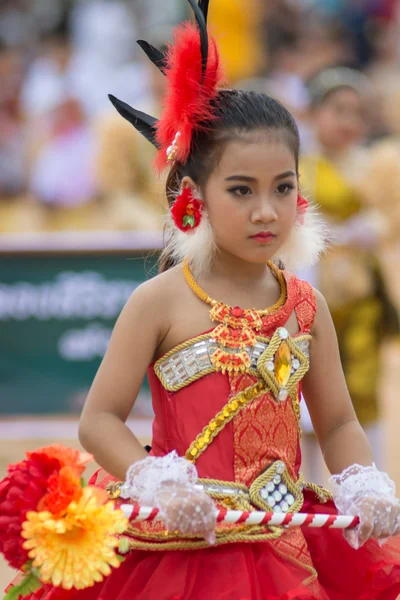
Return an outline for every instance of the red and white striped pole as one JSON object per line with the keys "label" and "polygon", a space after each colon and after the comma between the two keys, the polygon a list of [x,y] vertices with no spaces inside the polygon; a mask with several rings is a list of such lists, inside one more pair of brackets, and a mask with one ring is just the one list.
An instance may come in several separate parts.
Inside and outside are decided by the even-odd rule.
{"label": "red and white striped pole", "polygon": [[[244,511],[220,509],[217,515],[217,522],[220,523],[279,526],[289,526],[287,527],[303,526],[321,528],[344,529],[350,529],[356,527],[359,523],[359,518],[355,516],[299,513],[271,513],[259,511],[250,512]],[[129,504],[124,504],[119,507],[124,513],[130,522],[134,522],[158,520],[158,509],[145,507]]]}

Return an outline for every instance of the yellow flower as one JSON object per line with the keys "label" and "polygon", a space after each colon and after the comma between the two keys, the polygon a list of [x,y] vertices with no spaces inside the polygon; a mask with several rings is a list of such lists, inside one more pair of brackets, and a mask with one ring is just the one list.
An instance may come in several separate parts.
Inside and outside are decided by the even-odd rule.
{"label": "yellow flower", "polygon": [[48,511],[27,513],[27,519],[23,524],[22,536],[26,539],[24,546],[33,562],[32,566],[39,570],[41,582],[68,589],[83,589],[91,586],[111,573],[111,567],[118,567],[121,562],[115,552],[118,542],[117,534],[124,533],[128,523],[121,510],[115,510],[113,502],[104,503],[102,491],[92,487],[85,487],[79,501],[71,502],[62,518],[58,518]]}

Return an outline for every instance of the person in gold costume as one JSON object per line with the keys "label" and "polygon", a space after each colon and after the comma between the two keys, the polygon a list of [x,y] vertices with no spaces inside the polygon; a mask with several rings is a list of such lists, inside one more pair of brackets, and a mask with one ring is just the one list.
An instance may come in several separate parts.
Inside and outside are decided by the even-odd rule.
{"label": "person in gold costume", "polygon": [[332,233],[332,245],[318,265],[318,271],[310,275],[327,300],[335,324],[345,376],[357,415],[379,457],[381,452],[379,402],[380,349],[384,335],[398,332],[398,320],[396,312],[386,292],[380,266],[376,257],[376,246],[385,231],[384,221],[379,211],[368,202],[364,193],[367,150],[360,145],[366,131],[366,119],[364,111],[364,98],[368,93],[368,80],[358,72],[345,68],[326,69],[310,82],[311,116],[315,134],[315,148],[303,156],[300,167],[302,192],[320,207]]}

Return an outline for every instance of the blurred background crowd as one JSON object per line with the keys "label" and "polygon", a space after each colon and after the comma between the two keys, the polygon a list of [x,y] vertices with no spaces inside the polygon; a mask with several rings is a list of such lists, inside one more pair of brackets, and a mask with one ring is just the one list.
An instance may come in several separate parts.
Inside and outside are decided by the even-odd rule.
{"label": "blurred background crowd", "polygon": [[[151,172],[151,149],[114,113],[106,94],[111,93],[152,114],[158,114],[163,88],[162,78],[143,55],[134,41],[140,36],[161,48],[170,40],[172,27],[190,13],[184,0],[1,0],[0,5],[0,232],[80,230],[156,230],[162,227],[162,198],[161,189]],[[324,149],[325,142],[336,153],[357,145],[379,154],[385,151],[379,143],[400,134],[399,2],[393,0],[213,0],[210,11],[210,28],[219,41],[231,85],[265,91],[280,99],[293,111],[300,125],[304,153]],[[348,105],[340,103],[321,114],[325,88],[340,83],[341,73],[328,73],[328,82],[313,87],[310,83],[318,73],[337,66],[351,67],[356,73],[347,73],[347,80],[356,87],[360,100]],[[367,200],[385,209],[394,200],[365,182]],[[399,175],[399,166],[393,164],[389,187]]]}

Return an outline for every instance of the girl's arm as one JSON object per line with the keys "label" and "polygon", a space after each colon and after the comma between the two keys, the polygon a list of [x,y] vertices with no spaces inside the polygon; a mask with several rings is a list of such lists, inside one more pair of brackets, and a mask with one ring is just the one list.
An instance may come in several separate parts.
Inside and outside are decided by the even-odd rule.
{"label": "girl's arm", "polygon": [[331,473],[340,473],[347,467],[355,463],[362,465],[371,465],[373,461],[373,456],[368,440],[356,417],[346,384],[340,359],[336,334],[330,313],[325,300],[319,292],[315,291],[317,303],[317,310],[312,333],[313,337],[311,345],[310,369],[304,379],[303,391],[317,437],[327,465]]}
{"label": "girl's arm", "polygon": [[167,308],[173,306],[171,295],[173,288],[170,278],[165,274],[146,283],[136,290],[124,308],[117,322],[106,354],[95,378],[84,407],[79,428],[79,437],[83,446],[92,453],[99,464],[108,472],[124,482],[121,492],[122,497],[134,499],[138,504],[157,507],[168,530],[178,530],[185,534],[198,534],[213,543],[215,536],[215,511],[213,501],[206,494],[195,487],[197,472],[194,466],[174,452],[162,457],[149,456],[125,423],[135,401],[147,369],[156,354],[158,348],[168,332],[170,316]]}
{"label": "girl's arm", "polygon": [[313,331],[313,340],[311,346],[311,367],[304,381],[304,393],[316,433],[327,465],[331,473],[336,474],[331,480],[334,486],[334,501],[340,513],[356,515],[360,518],[360,525],[354,530],[345,531],[345,536],[352,547],[358,548],[370,538],[379,538],[385,541],[389,536],[398,534],[400,527],[400,507],[395,495],[395,487],[388,475],[377,470],[373,463],[372,451],[365,435],[356,417],[346,385],[340,360],[337,340],[331,317],[325,301],[321,294],[316,292],[317,310]]}
{"label": "girl's arm", "polygon": [[[147,453],[125,423],[135,402],[147,369],[152,360],[160,343],[166,334],[168,319],[166,313],[165,289],[158,277],[139,287],[132,295],[119,316],[112,335],[108,349],[93,382],[82,413],[79,428],[79,438],[84,448],[93,454],[97,462],[108,472],[119,479],[124,480],[127,469],[132,463],[145,457]],[[163,297],[163,308],[159,299]]]}

